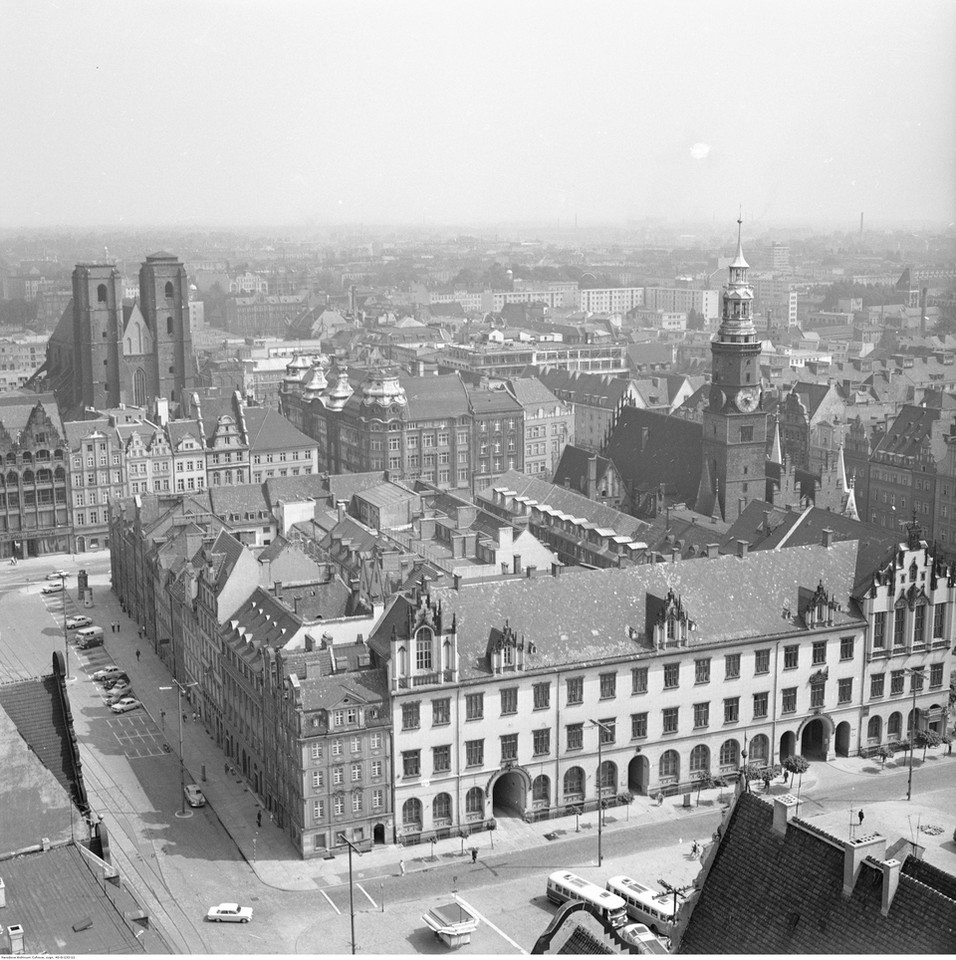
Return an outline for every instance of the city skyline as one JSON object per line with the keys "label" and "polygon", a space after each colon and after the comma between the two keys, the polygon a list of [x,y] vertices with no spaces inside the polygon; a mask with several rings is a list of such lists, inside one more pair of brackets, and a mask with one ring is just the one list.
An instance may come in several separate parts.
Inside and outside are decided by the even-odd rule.
{"label": "city skyline", "polygon": [[369,4],[319,8],[301,2],[124,6],[108,2],[70,6],[11,4],[12,37],[44,37],[44,42],[16,45],[0,69],[8,90],[13,147],[0,167],[6,226],[26,229],[95,224],[120,229],[139,224],[233,226],[529,222],[581,228],[652,218],[719,224],[741,205],[751,229],[809,221],[852,230],[864,211],[868,222],[953,222],[956,203],[956,80],[951,51],[956,6],[928,1],[904,18],[897,3],[802,4],[791,9],[742,2],[733,9],[683,1],[659,10],[613,2],[590,7],[584,20],[567,4],[456,6],[453,19],[440,4]]}

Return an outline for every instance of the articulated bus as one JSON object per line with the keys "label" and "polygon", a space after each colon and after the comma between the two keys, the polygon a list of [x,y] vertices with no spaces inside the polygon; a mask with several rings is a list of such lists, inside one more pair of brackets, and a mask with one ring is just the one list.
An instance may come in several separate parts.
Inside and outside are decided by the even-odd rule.
{"label": "articulated bus", "polygon": [[547,882],[547,896],[553,903],[560,904],[570,900],[579,900],[594,914],[602,917],[614,927],[621,927],[627,922],[627,915],[624,899],[568,871],[557,871],[550,875]]}
{"label": "articulated bus", "polygon": [[[617,876],[609,879],[606,884],[607,890],[623,900],[629,917],[647,925],[654,934],[669,938],[673,936],[677,918],[674,894],[663,892],[640,883],[626,876]],[[684,897],[678,893],[677,909]]]}

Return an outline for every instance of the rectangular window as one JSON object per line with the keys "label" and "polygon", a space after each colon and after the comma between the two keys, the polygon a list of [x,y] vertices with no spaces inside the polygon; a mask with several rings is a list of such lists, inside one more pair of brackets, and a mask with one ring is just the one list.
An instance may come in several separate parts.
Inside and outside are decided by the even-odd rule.
{"label": "rectangular window", "polygon": [[615,697],[616,693],[616,673],[612,672],[601,673],[599,678],[600,682],[600,699],[610,699]]}
{"label": "rectangular window", "polygon": [[825,641],[815,641],[812,646],[812,665],[822,665],[826,663],[826,652],[827,642]]}
{"label": "rectangular window", "polygon": [[567,701],[568,705],[574,705],[583,703],[583,677],[576,677],[574,678],[569,678],[566,685],[567,693]]}
{"label": "rectangular window", "polygon": [[891,672],[891,677],[890,696],[895,695],[902,694],[904,690],[905,676],[905,672],[901,670],[895,670]]}
{"label": "rectangular window", "polygon": [[823,707],[825,704],[825,683],[819,682],[811,683],[811,708]]}
{"label": "rectangular window", "polygon": [[923,643],[925,639],[926,607],[923,603],[916,606],[914,613],[914,636],[913,641],[914,645],[919,645]]}
{"label": "rectangular window", "polygon": [[337,757],[342,755],[343,749],[343,740],[338,739],[331,741],[331,755]]}
{"label": "rectangular window", "polygon": [[312,785],[313,789],[319,789],[323,787],[323,771],[319,770],[312,771]]}
{"label": "rectangular window", "polygon": [[450,771],[451,765],[451,749],[450,745],[442,745],[433,748],[433,773],[444,773]]}
{"label": "rectangular window", "polygon": [[324,800],[314,800],[312,809],[313,819],[318,820],[324,819]]}
{"label": "rectangular window", "polygon": [[770,649],[762,649],[755,652],[755,675],[759,675],[769,673],[770,657]]}
{"label": "rectangular window", "polygon": [[333,811],[335,815],[342,815],[344,812],[344,796],[335,796],[333,799]]}
{"label": "rectangular window", "polygon": [[533,686],[533,703],[534,709],[547,709],[550,704],[550,683],[545,682],[541,683],[535,683]]}
{"label": "rectangular window", "polygon": [[637,667],[631,669],[632,679],[632,694],[636,695],[641,694],[646,694],[648,689],[648,667]]}
{"label": "rectangular window", "polygon": [[910,675],[910,692],[913,693],[922,691],[924,678],[923,667],[912,668]]}
{"label": "rectangular window", "polygon": [[383,765],[381,760],[373,760],[371,763],[371,775],[372,779],[376,779],[382,776],[382,767]]}
{"label": "rectangular window", "polygon": [[402,751],[403,777],[416,777],[420,775],[420,750]]}
{"label": "rectangular window", "polygon": [[353,813],[359,813],[362,811],[363,799],[361,791],[354,791],[352,797],[352,809]]}
{"label": "rectangular window", "polygon": [[788,714],[796,712],[797,696],[797,688],[794,687],[790,688],[784,688],[782,691],[782,713]]}
{"label": "rectangular window", "polygon": [[583,748],[583,724],[578,723],[567,725],[566,730],[567,745],[566,749],[571,750],[578,750]]}
{"label": "rectangular window", "polygon": [[711,660],[709,658],[695,660],[695,683],[708,683],[710,680],[710,672]]}
{"label": "rectangular window", "polygon": [[517,759],[518,743],[518,734],[508,734],[500,736],[501,748],[501,758],[502,762]]}
{"label": "rectangular window", "polygon": [[663,733],[676,733],[678,729],[678,718],[679,708],[674,707],[664,708],[662,712]]}
{"label": "rectangular window", "polygon": [[679,675],[680,663],[668,663],[664,665],[664,689],[671,689],[679,687]]}
{"label": "rectangular window", "polygon": [[370,748],[374,750],[380,749],[382,745],[382,734],[379,732],[373,732],[370,737]]}
{"label": "rectangular window", "polygon": [[469,767],[479,767],[483,765],[484,741],[480,739],[465,742],[466,754],[466,765]]}
{"label": "rectangular window", "polygon": [[550,751],[550,729],[542,729],[533,731],[533,750],[535,756],[547,755]]}
{"label": "rectangular window", "polygon": [[344,768],[340,766],[337,766],[332,769],[332,781],[333,785],[341,785],[344,781]]}
{"label": "rectangular window", "polygon": [[433,726],[446,725],[450,724],[450,698],[440,698],[432,701],[432,722]]}
{"label": "rectangular window", "polygon": [[799,645],[789,645],[784,648],[784,670],[797,669],[799,662]]}
{"label": "rectangular window", "polygon": [[501,715],[508,715],[517,713],[518,703],[518,689],[515,687],[502,689],[500,692],[501,702]]}
{"label": "rectangular window", "polygon": [[322,747],[322,743],[313,743],[311,746],[311,755],[312,759],[321,759],[323,754]]}
{"label": "rectangular window", "polygon": [[646,712],[631,714],[631,739],[642,739],[647,737],[647,719],[648,715]]}
{"label": "rectangular window", "polygon": [[724,723],[735,723],[739,721],[739,697],[733,697],[724,699]]}
{"label": "rectangular window", "polygon": [[420,728],[420,702],[405,703],[402,706],[402,730],[412,730]]}
{"label": "rectangular window", "polygon": [[362,763],[351,764],[351,778],[352,782],[360,782],[362,778]]}
{"label": "rectangular window", "polygon": [[479,720],[483,718],[483,693],[476,693],[472,694],[466,694],[465,700],[466,702],[466,720]]}
{"label": "rectangular window", "polygon": [[372,805],[373,809],[381,809],[384,804],[384,790],[380,788],[376,788],[372,794]]}
{"label": "rectangular window", "polygon": [[694,727],[695,729],[708,727],[709,723],[709,702],[694,704]]}
{"label": "rectangular window", "polygon": [[852,678],[838,679],[838,704],[842,704],[849,703],[852,698]]}
{"label": "rectangular window", "polygon": [[740,438],[741,442],[749,442],[753,441],[754,431],[754,426],[741,426],[740,431]]}
{"label": "rectangular window", "polygon": [[764,692],[753,694],[753,715],[754,719],[763,719],[767,717],[768,707],[768,694]]}
{"label": "rectangular window", "polygon": [[599,721],[598,730],[599,738],[602,745],[614,744],[616,737],[616,718],[604,718]]}
{"label": "rectangular window", "polygon": [[895,611],[894,624],[894,633],[893,642],[895,647],[900,647],[905,645],[905,606],[901,606]]}
{"label": "rectangular window", "polygon": [[854,653],[854,637],[845,637],[840,639],[840,661],[852,660]]}
{"label": "rectangular window", "polygon": [[741,656],[739,653],[731,654],[725,656],[725,679],[736,679],[740,677],[740,668]]}
{"label": "rectangular window", "polygon": [[882,698],[884,694],[885,680],[885,673],[871,675],[871,686],[870,695],[871,699]]}
{"label": "rectangular window", "polygon": [[930,687],[933,688],[942,686],[943,680],[943,664],[941,663],[930,664]]}
{"label": "rectangular window", "polygon": [[940,603],[934,606],[934,623],[933,632],[934,638],[944,638],[945,608],[945,604]]}

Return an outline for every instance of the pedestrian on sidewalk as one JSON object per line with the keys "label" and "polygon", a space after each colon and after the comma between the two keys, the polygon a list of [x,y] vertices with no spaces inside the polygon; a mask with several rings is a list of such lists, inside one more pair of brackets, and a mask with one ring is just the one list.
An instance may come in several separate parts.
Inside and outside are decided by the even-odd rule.
{"label": "pedestrian on sidewalk", "polygon": [[141,657],[141,653],[139,649],[137,649],[135,653],[136,658],[138,663],[139,662]]}
{"label": "pedestrian on sidewalk", "polygon": [[477,860],[478,850],[475,846],[471,850],[471,858],[473,865]]}
{"label": "pedestrian on sidewalk", "polygon": [[404,877],[406,874],[406,870],[405,863],[404,859],[400,859],[399,864],[400,871],[400,875]]}
{"label": "pedestrian on sidewalk", "polygon": [[195,712],[193,712],[193,721],[194,723],[198,721],[198,714]]}
{"label": "pedestrian on sidewalk", "polygon": [[188,722],[188,718],[186,712],[183,712],[182,717],[182,719],[184,723]]}
{"label": "pedestrian on sidewalk", "polygon": [[765,793],[769,793],[771,784],[771,778],[769,773],[765,773],[763,780],[765,788]]}
{"label": "pedestrian on sidewalk", "polygon": [[260,808],[257,812],[257,827],[261,827],[262,821],[262,812]]}

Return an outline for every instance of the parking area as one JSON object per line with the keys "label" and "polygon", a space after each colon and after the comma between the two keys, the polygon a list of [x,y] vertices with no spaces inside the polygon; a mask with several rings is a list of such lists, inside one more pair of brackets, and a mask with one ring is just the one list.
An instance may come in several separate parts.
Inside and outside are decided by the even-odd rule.
{"label": "parking area", "polygon": [[161,730],[143,710],[138,712],[117,716],[112,716],[106,721],[127,758],[133,760],[161,756],[168,753],[162,745],[166,742]]}

